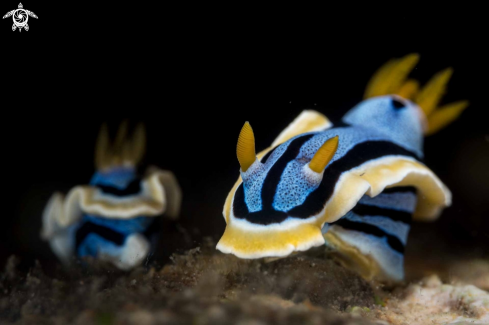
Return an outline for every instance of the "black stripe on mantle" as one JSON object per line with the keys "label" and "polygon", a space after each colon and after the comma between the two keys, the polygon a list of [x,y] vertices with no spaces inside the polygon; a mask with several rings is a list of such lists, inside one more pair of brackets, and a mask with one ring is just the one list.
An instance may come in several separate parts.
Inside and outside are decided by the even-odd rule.
{"label": "black stripe on mantle", "polygon": [[141,192],[141,179],[136,179],[132,181],[123,189],[120,189],[116,187],[108,185],[100,184],[96,184],[95,187],[99,189],[105,194],[111,195],[119,197],[130,196],[138,194]]}
{"label": "black stripe on mantle", "polygon": [[380,238],[386,238],[387,243],[392,249],[401,254],[404,254],[405,247],[403,244],[396,236],[389,234],[376,226],[365,223],[353,221],[343,218],[335,222],[330,225],[336,225],[348,230],[358,231],[370,235]]}
{"label": "black stripe on mantle", "polygon": [[[286,155],[288,160],[284,158],[272,175],[267,175],[262,193],[263,210],[250,213],[246,205],[245,201],[243,184],[240,184],[235,193],[233,207],[234,216],[240,219],[244,219],[252,223],[264,225],[274,224],[283,222],[289,216],[300,219],[306,219],[321,212],[325,204],[330,198],[333,193],[336,184],[342,173],[350,170],[361,165],[366,162],[382,157],[392,155],[397,155],[410,157],[420,159],[417,155],[389,141],[368,141],[358,144],[347,152],[343,157],[333,162],[325,169],[322,181],[318,188],[309,194],[304,203],[286,212],[277,211],[272,208],[273,199],[278,184],[275,173],[281,175],[288,162],[295,159],[300,149],[295,148],[294,141],[301,145],[315,134],[311,134],[294,139],[284,153],[277,161],[274,166]],[[266,184],[269,177],[273,180]]]}

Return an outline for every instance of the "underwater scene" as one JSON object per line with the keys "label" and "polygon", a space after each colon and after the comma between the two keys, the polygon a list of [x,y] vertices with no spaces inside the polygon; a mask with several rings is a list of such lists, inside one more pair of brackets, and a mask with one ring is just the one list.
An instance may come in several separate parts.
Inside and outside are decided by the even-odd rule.
{"label": "underwater scene", "polygon": [[[69,4],[63,9],[50,4],[11,4],[6,7],[1,37],[9,45],[5,55],[3,98],[4,215],[0,229],[0,324],[393,324],[489,324],[489,131],[486,98],[488,84],[481,21],[456,9],[443,15],[391,8],[353,13],[317,10],[269,12],[206,6],[182,7],[148,3],[145,7],[101,4],[97,9]],[[21,27],[15,20],[23,6],[31,8]],[[62,24],[58,18],[67,10],[73,14]],[[94,17],[107,13],[103,22]]]}

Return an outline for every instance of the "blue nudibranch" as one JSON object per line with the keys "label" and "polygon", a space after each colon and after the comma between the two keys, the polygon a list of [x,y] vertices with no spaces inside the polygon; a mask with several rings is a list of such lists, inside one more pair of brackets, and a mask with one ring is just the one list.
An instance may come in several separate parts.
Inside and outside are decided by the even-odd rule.
{"label": "blue nudibranch", "polygon": [[452,72],[450,68],[438,73],[421,90],[416,81],[406,78],[418,60],[418,54],[412,54],[400,59],[392,60],[379,69],[368,84],[364,100],[348,112],[339,123],[332,123],[322,114],[309,110],[302,112],[279,136],[270,147],[256,155],[253,130],[247,122],[242,129],[238,140],[237,151],[241,176],[227,197],[223,212],[227,225],[224,233],[217,246],[223,253],[231,253],[241,258],[284,257],[294,252],[325,244],[336,250],[343,258],[345,264],[356,269],[365,277],[398,280],[404,278],[403,255],[412,219],[428,221],[436,219],[443,208],[451,205],[451,193],[436,175],[421,162],[423,158],[423,137],[437,131],[457,118],[468,105],[468,101],[461,101],[437,108]]}
{"label": "blue nudibranch", "polygon": [[127,123],[123,123],[119,129],[114,144],[110,146],[107,128],[103,125],[96,145],[95,162],[97,169],[91,180],[89,185],[77,186],[70,190],[66,197],[59,193],[53,194],[44,211],[41,237],[49,242],[53,251],[63,262],[68,263],[76,256],[81,257],[89,256],[108,261],[124,271],[141,264],[154,247],[158,236],[158,217],[163,214],[171,218],[176,218],[179,213],[181,201],[181,191],[173,173],[153,167],[148,169],[143,177],[137,174],[136,167],[144,154],[145,142],[145,132],[142,124],[136,128],[132,139],[126,139]]}

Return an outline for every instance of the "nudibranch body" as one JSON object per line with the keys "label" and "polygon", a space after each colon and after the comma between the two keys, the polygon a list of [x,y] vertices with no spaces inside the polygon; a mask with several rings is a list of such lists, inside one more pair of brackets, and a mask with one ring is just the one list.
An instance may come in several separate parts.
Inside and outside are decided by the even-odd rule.
{"label": "nudibranch body", "polygon": [[132,139],[126,139],[127,124],[123,124],[119,130],[114,145],[110,148],[107,130],[104,126],[100,133],[96,149],[96,171],[88,186],[77,186],[70,190],[66,197],[59,193],[53,195],[44,211],[41,237],[49,242],[53,251],[63,262],[68,263],[75,257],[89,256],[111,262],[120,269],[127,270],[141,264],[155,246],[159,229],[159,216],[163,215],[173,218],[178,217],[181,200],[181,190],[174,176],[171,172],[152,167],[147,170],[145,175],[141,176],[137,173],[136,166],[144,154],[145,135],[143,126],[137,126]]}
{"label": "nudibranch body", "polygon": [[451,193],[437,176],[423,164],[423,136],[435,132],[455,119],[468,104],[465,100],[435,110],[451,73],[450,69],[437,74],[420,91],[415,81],[405,79],[417,61],[418,55],[409,55],[401,59],[391,61],[379,70],[368,85],[364,101],[350,110],[339,123],[332,123],[323,115],[314,111],[305,111],[283,131],[270,147],[256,155],[254,145],[254,133],[247,122],[239,135],[237,150],[241,176],[227,197],[223,211],[227,227],[216,249],[244,258],[280,257],[325,244],[337,250],[344,263],[360,272],[363,276],[397,280],[403,278],[403,255],[412,218],[427,221],[436,219],[443,208],[450,205]]}

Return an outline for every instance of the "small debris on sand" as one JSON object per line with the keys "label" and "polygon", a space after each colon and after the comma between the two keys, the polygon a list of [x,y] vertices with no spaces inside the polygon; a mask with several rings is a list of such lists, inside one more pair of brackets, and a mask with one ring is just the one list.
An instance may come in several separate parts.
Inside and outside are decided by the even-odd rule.
{"label": "small debris on sand", "polygon": [[272,261],[244,260],[215,251],[213,242],[179,255],[173,255],[170,263],[159,269],[153,267],[136,269],[131,272],[122,272],[108,265],[87,260],[88,266],[77,265],[69,269],[61,269],[47,276],[38,262],[27,274],[17,271],[18,259],[11,256],[0,276],[0,324],[279,324],[420,324],[468,322],[475,324],[489,323],[489,294],[475,286],[457,283],[450,285],[444,284],[435,276],[425,279],[419,283],[408,285],[402,283],[394,285],[366,281],[355,273],[344,268],[327,256],[315,253],[298,255]]}
{"label": "small debris on sand", "polygon": [[409,324],[413,325],[436,324],[489,324],[489,293],[478,288],[472,285],[453,285],[443,284],[438,276],[434,275],[424,279],[418,284],[412,284],[405,289],[400,291],[397,297],[392,298],[387,301],[385,307],[377,308],[372,319],[379,319],[387,321],[390,324],[396,325]]}

